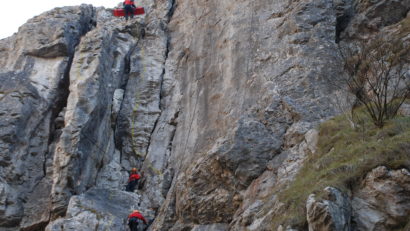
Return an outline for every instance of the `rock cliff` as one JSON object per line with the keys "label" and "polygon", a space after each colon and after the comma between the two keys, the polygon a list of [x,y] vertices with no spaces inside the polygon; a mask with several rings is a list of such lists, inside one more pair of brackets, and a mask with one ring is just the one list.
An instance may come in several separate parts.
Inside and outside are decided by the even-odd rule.
{"label": "rock cliff", "polygon": [[[352,182],[355,186],[347,191],[329,185],[303,199],[306,205],[301,214],[286,214],[289,204],[279,196],[292,184],[306,161],[317,153],[321,123],[341,113],[337,102],[340,89],[327,81],[343,76],[338,49],[338,43],[350,44],[359,39],[371,39],[376,35],[401,33],[408,42],[410,29],[410,1],[322,0],[277,1],[259,0],[222,1],[212,0],[143,0],[137,3],[145,6],[147,14],[127,21],[112,16],[110,10],[86,5],[58,8],[35,17],[22,26],[16,34],[0,41],[0,230],[55,231],[78,230],[127,230],[126,217],[134,209],[140,209],[150,224],[139,229],[156,231],[169,230],[215,231],[270,230],[395,230],[409,228],[410,206],[410,157],[397,169],[378,166]],[[137,191],[131,192],[124,191],[129,169],[136,166],[144,174]]]}

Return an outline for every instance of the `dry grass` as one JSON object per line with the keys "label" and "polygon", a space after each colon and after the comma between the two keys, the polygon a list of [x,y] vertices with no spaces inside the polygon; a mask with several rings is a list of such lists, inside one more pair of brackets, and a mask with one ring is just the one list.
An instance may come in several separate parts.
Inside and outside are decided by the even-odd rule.
{"label": "dry grass", "polygon": [[332,186],[340,189],[349,195],[355,182],[362,178],[367,173],[374,168],[382,165],[394,169],[402,167],[410,168],[410,117],[399,117],[387,122],[383,128],[379,128],[375,127],[363,111],[359,111],[358,115],[364,122],[359,130],[351,127],[345,117],[340,116],[328,121],[320,126],[320,137],[318,147],[318,152],[308,158],[295,180],[286,190],[279,195],[280,200],[286,204],[286,208],[281,217],[275,217],[272,222],[275,228],[278,224],[294,225],[301,227],[306,226],[305,216],[306,217],[305,205],[306,201],[310,193],[319,193],[327,186]]}

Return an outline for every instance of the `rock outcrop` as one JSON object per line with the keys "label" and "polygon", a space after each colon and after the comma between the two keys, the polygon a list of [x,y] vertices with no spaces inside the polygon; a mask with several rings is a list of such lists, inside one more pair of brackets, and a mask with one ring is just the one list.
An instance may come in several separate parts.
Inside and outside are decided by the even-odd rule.
{"label": "rock outcrop", "polygon": [[[57,219],[47,226],[47,231],[80,230],[114,230],[125,231],[127,218],[130,210],[140,209],[137,205],[141,203],[139,196],[133,193],[116,190],[99,189],[94,188],[79,196],[73,196],[70,200],[65,218]],[[154,217],[154,210],[139,210],[144,214],[147,220],[152,220]],[[147,227],[141,227],[142,230]]]}
{"label": "rock outcrop", "polygon": [[1,179],[2,191],[1,195],[2,207],[0,225],[4,227],[20,226],[24,230],[34,229],[48,223],[50,216],[51,173],[58,170],[51,168],[54,152],[54,147],[62,128],[55,123],[55,119],[66,104],[68,89],[69,74],[73,60],[74,50],[81,37],[95,25],[94,17],[95,13],[93,6],[83,6],[79,7],[70,7],[57,9],[33,18],[20,28],[19,33],[11,37],[1,41],[1,52],[0,59],[1,71],[0,75],[1,83],[0,125]]}
{"label": "rock outcrop", "polygon": [[353,219],[357,225],[357,230],[393,230],[402,227],[409,221],[410,213],[410,173],[407,169],[389,170],[385,167],[379,167],[367,174],[360,187],[355,193],[352,202],[354,213]]}
{"label": "rock outcrop", "polygon": [[[404,227],[410,214],[409,172],[405,168],[393,171],[381,166],[369,173],[347,194],[331,186],[307,198],[305,221],[295,226],[275,222],[287,205],[277,197],[294,179],[306,160],[317,152],[319,133],[317,125],[340,112],[337,100],[338,88],[329,83],[328,79],[337,79],[343,74],[336,42],[351,43],[360,38],[370,39],[382,29],[403,27],[410,8],[410,1],[309,0],[293,1],[224,1],[180,0],[152,1],[144,0],[138,3],[145,7],[147,14],[128,21],[113,17],[109,10],[88,5],[57,8],[34,18],[20,28],[18,33],[0,41],[0,230],[42,230],[53,231],[76,230],[127,230],[126,219],[131,210],[139,208],[149,221],[149,227],[140,227],[141,230],[243,231],[280,230],[389,230]],[[136,166],[144,176],[136,192],[124,192],[128,170]]]}
{"label": "rock outcrop", "polygon": [[361,1],[357,1],[354,8],[355,14],[351,15],[349,24],[346,29],[342,34],[342,38],[365,38],[372,34],[372,33],[376,33],[385,27],[391,25],[395,24],[399,22],[404,18],[405,18],[410,9],[410,1],[406,0],[400,1],[388,1],[384,0],[380,1],[375,1],[363,0]]}
{"label": "rock outcrop", "polygon": [[324,189],[324,194],[321,200],[317,200],[314,194],[310,195],[307,201],[307,221],[309,225],[309,230],[367,230],[371,231],[382,230],[393,230],[402,228],[408,224],[408,219],[410,215],[410,190],[409,186],[410,178],[410,174],[407,169],[389,170],[386,167],[382,166],[374,169],[361,181],[358,187],[351,192],[352,196],[350,198],[342,194],[339,190],[329,187]]}
{"label": "rock outcrop", "polygon": [[314,194],[310,195],[307,201],[307,221],[309,225],[309,231],[320,230],[327,230],[348,231],[352,230],[351,225],[351,220],[352,212],[351,205],[349,199],[338,190],[334,188],[328,187],[324,189],[325,196],[323,196],[323,200],[319,201]]}

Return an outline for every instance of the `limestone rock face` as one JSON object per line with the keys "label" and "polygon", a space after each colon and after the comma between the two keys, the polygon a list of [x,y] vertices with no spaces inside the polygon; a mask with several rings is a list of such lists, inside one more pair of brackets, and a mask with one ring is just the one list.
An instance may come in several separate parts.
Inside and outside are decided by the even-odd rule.
{"label": "limestone rock face", "polygon": [[51,187],[51,181],[50,177],[52,170],[51,165],[55,142],[58,138],[61,127],[57,126],[54,121],[64,106],[68,92],[68,80],[75,47],[78,43],[82,35],[91,29],[95,22],[94,7],[83,5],[84,6],[62,8],[43,14],[32,19],[22,26],[17,34],[0,42],[0,82],[0,143],[1,163],[0,172],[2,209],[0,217],[0,227],[13,227],[19,225],[23,228],[29,228],[34,229],[38,226],[48,222],[50,213],[49,198]]}
{"label": "limestone rock face", "polygon": [[[325,76],[330,76],[338,72],[338,67],[333,66],[336,17],[333,13],[332,4],[327,1],[304,1],[300,2],[282,1],[273,3],[268,1],[245,1],[233,2],[210,1],[205,4],[200,1],[176,1],[176,8],[169,25],[171,40],[167,62],[177,65],[170,67],[166,66],[166,72],[175,77],[175,84],[182,93],[180,101],[181,107],[171,153],[171,165],[176,171],[173,184],[159,213],[158,217],[175,217],[171,221],[176,221],[175,227],[192,227],[197,224],[232,222],[237,209],[246,197],[242,196],[252,181],[264,172],[269,161],[283,151],[283,156],[288,155],[287,167],[280,170],[291,179],[289,172],[297,172],[297,166],[303,159],[305,148],[295,143],[304,141],[304,134],[322,119],[335,113],[330,100],[332,89],[323,81]],[[289,138],[293,136],[288,143],[294,150],[281,150],[284,134],[293,123],[302,123],[304,128],[296,131],[289,131]],[[173,224],[164,224],[165,220],[160,219],[153,223],[153,230],[168,230]],[[255,223],[252,227],[238,224],[238,230],[253,227],[253,230],[263,230]],[[268,213],[260,213],[261,218]],[[261,221],[258,225],[268,225]]]}
{"label": "limestone rock face", "polygon": [[352,206],[354,210],[354,219],[359,230],[392,230],[406,224],[410,215],[410,173],[407,169],[389,170],[385,167],[379,167],[368,173],[363,181],[359,189],[356,193],[352,201]]}
{"label": "limestone rock face", "polygon": [[[410,8],[410,1],[307,0],[293,1],[245,0],[235,1],[171,0],[161,1],[143,0],[138,3],[145,7],[147,13],[128,21],[113,17],[111,11],[87,5],[57,8],[31,19],[13,36],[0,41],[0,230],[46,231],[89,230],[127,230],[126,218],[132,209],[140,209],[150,225],[139,229],[154,231],[244,231],[283,230],[388,230],[402,227],[409,214],[408,171],[376,168],[353,190],[349,199],[336,188],[325,188],[325,197],[311,196],[307,203],[306,226],[296,227],[273,223],[274,218],[281,215],[284,205],[277,195],[291,183],[307,158],[316,153],[319,134],[317,127],[321,122],[337,114],[336,88],[327,80],[340,77],[342,73],[336,42],[349,42],[357,38],[370,38],[370,34],[401,22]],[[143,176],[135,192],[124,192],[129,170],[135,166]]]}
{"label": "limestone rock face", "polygon": [[[111,162],[115,155],[114,130],[111,125],[113,99],[115,90],[121,87],[128,77],[124,71],[127,66],[126,60],[138,38],[133,38],[132,29],[125,26],[115,28],[116,24],[111,21],[107,21],[85,35],[77,47],[70,71],[70,93],[67,100],[67,107],[65,115],[65,124],[59,141],[56,146],[56,152],[53,162],[53,185],[52,189],[53,209],[58,214],[63,213],[72,194],[79,194],[94,186],[100,170],[103,166]],[[106,11],[100,11],[97,16],[104,19]],[[138,23],[132,26],[138,28]]]}
{"label": "limestone rock face", "polygon": [[[137,153],[121,153],[123,144],[115,141],[127,138],[116,139],[116,132],[123,110],[128,109],[123,104],[124,99],[136,101],[143,97],[153,98],[157,108],[151,106],[140,113],[139,123],[145,126],[134,129],[137,134],[145,130],[153,130],[155,120],[148,116],[159,112],[158,107],[163,70],[157,66],[151,66],[149,61],[152,53],[159,54],[165,57],[165,50],[159,51],[155,45],[150,48],[145,43],[145,53],[141,52],[142,42],[138,43],[142,36],[141,19],[126,23],[112,16],[110,11],[84,5],[79,7],[58,8],[34,18],[22,27],[16,35],[1,41],[1,78],[3,83],[1,87],[1,157],[3,163],[1,167],[0,226],[13,228],[19,227],[23,230],[36,230],[44,228],[49,221],[66,214],[71,196],[81,194],[94,187],[110,190],[123,190],[127,177],[126,171],[130,165],[135,166],[135,161],[130,164],[128,160]],[[152,83],[151,76],[144,79],[139,78],[141,54],[148,56],[145,65],[158,72],[155,88],[145,88]],[[138,88],[146,90],[140,95],[124,96],[126,90]],[[70,224],[75,213],[69,213],[67,220],[62,219],[58,222],[70,228],[75,222]],[[166,47],[166,37],[163,33],[149,36],[154,41],[157,35]],[[93,199],[91,194],[81,200],[85,201]],[[125,208],[121,215],[131,212]],[[151,206],[138,201],[146,207]]]}
{"label": "limestone rock face", "polygon": [[[154,217],[154,211],[142,209],[138,207],[140,200],[138,195],[132,193],[116,190],[111,190],[94,188],[79,196],[73,196],[70,200],[65,218],[61,218],[54,221],[48,225],[46,231],[80,230],[97,230],[101,231],[106,230],[115,230],[122,231],[129,230],[125,228],[129,211],[136,209],[140,210],[147,220],[152,220]],[[141,226],[139,230],[144,230],[145,227]]]}
{"label": "limestone rock face", "polygon": [[[305,133],[303,140],[301,143],[277,155],[268,163],[266,171],[249,185],[249,186],[243,193],[243,201],[234,215],[233,220],[231,223],[231,230],[272,230],[272,226],[271,221],[274,216],[281,215],[281,209],[283,205],[278,199],[276,195],[279,191],[284,189],[289,182],[294,178],[303,162],[308,155],[316,151],[311,147],[316,147],[318,133],[314,128]],[[279,225],[276,230],[296,230],[289,226]]]}
{"label": "limestone rock face", "polygon": [[348,231],[352,230],[351,227],[351,220],[352,212],[351,205],[349,199],[338,190],[334,188],[328,187],[324,189],[325,194],[323,200],[320,201],[316,199],[314,194],[310,195],[307,201],[306,208],[307,206],[307,220],[309,224],[309,231],[320,230]]}
{"label": "limestone rock face", "polygon": [[[221,142],[214,147],[209,154],[204,154],[205,158],[199,158],[181,178],[177,192],[179,204],[177,211],[181,217],[192,220],[200,224],[205,224],[209,222],[222,223],[228,223],[242,201],[241,195],[236,192],[246,188],[251,182],[254,179],[262,173],[270,159],[277,153],[280,148],[281,142],[260,122],[248,119],[244,119],[239,122],[239,126],[234,131],[234,138],[225,142]],[[185,188],[190,188],[190,190],[185,190]]]}
{"label": "limestone rock face", "polygon": [[342,37],[348,38],[361,37],[367,37],[373,33],[379,31],[384,27],[400,22],[404,18],[405,18],[410,9],[410,0],[404,0],[400,1],[396,0],[391,1],[385,0],[379,1],[361,0],[357,2],[356,0],[352,10],[356,12],[353,14],[346,11],[344,15],[346,21],[350,21],[346,26],[346,30],[342,33]]}
{"label": "limestone rock face", "polygon": [[327,187],[325,190],[324,200],[316,200],[314,193],[307,199],[307,219],[309,226],[309,230],[384,230],[382,231],[393,230],[407,225],[410,212],[409,188],[410,174],[407,169],[389,170],[385,167],[381,166],[374,169],[362,180],[357,189],[352,191],[352,197],[348,198],[335,188]]}
{"label": "limestone rock face", "polygon": [[190,231],[224,231],[228,230],[228,225],[226,224],[212,224],[210,225],[198,225],[194,226],[192,230]]}

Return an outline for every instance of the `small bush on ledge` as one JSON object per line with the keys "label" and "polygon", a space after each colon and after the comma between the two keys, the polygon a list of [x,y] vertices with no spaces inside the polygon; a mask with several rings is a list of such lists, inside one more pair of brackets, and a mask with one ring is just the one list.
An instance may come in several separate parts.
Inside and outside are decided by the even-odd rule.
{"label": "small bush on ledge", "polygon": [[381,37],[368,41],[357,41],[354,46],[343,45],[339,47],[342,62],[346,75],[339,79],[337,85],[343,88],[347,87],[348,91],[354,95],[359,105],[363,105],[375,125],[380,128],[383,127],[386,121],[395,117],[398,111],[405,100],[410,97],[410,77],[408,72],[410,61],[410,46],[404,42],[401,38],[385,38]]}

